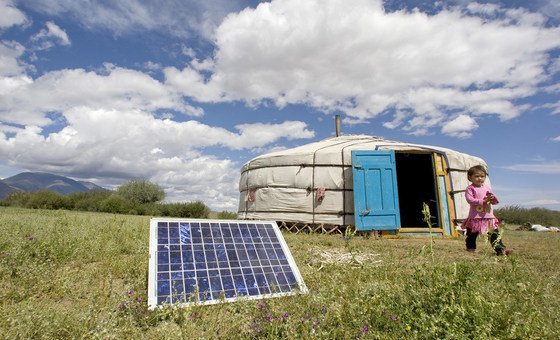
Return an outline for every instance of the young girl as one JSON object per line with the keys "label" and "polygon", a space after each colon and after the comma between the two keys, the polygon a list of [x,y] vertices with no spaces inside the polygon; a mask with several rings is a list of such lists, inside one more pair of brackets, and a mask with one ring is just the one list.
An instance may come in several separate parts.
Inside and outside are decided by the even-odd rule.
{"label": "young girl", "polygon": [[466,247],[468,252],[475,252],[476,248],[476,240],[479,234],[484,234],[489,233],[490,242],[497,255],[509,254],[512,250],[506,249],[499,236],[498,230],[499,222],[492,212],[492,204],[497,204],[498,200],[492,192],[490,187],[484,184],[487,176],[487,171],[483,166],[479,165],[470,168],[467,173],[468,179],[471,183],[466,189],[465,195],[466,199],[470,206],[468,218],[464,221],[463,226],[466,230]]}

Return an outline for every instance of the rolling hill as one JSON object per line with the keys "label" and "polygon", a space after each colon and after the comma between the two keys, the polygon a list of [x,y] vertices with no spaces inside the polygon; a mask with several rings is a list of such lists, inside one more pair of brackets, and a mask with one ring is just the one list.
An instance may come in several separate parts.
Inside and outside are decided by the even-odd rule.
{"label": "rolling hill", "polygon": [[41,172],[24,172],[0,181],[0,200],[5,198],[10,192],[17,191],[33,192],[41,190],[50,190],[58,193],[64,195],[77,192],[82,192],[94,190],[102,190],[105,189],[90,182],[85,182],[77,181],[67,177]]}
{"label": "rolling hill", "polygon": [[0,182],[0,200],[6,197],[11,193],[17,191],[21,191],[21,190],[5,183],[1,181]]}

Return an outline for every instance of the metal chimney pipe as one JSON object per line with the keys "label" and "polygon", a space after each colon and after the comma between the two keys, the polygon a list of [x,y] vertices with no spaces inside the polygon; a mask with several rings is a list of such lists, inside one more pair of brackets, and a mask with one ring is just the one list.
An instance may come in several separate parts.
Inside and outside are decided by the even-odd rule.
{"label": "metal chimney pipe", "polygon": [[336,115],[335,118],[335,131],[336,137],[339,137],[340,135],[340,115]]}

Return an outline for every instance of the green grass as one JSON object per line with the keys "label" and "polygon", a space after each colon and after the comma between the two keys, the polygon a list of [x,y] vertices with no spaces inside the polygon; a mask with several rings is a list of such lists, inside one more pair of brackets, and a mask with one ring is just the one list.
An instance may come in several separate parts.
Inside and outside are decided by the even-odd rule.
{"label": "green grass", "polygon": [[284,234],[309,290],[309,294],[258,301],[253,300],[178,309],[169,307],[150,312],[146,310],[149,236],[149,217],[61,211],[34,210],[0,207],[0,338],[20,339],[112,338],[116,339],[215,338],[338,338],[401,339],[406,338],[447,339],[557,339],[560,335],[560,295],[558,261],[560,250],[560,234],[506,230],[503,241],[516,252],[508,257],[496,257],[486,242],[480,238],[478,254],[464,252],[464,239],[434,239],[431,259],[429,238],[369,239],[357,236],[345,241],[340,235]]}

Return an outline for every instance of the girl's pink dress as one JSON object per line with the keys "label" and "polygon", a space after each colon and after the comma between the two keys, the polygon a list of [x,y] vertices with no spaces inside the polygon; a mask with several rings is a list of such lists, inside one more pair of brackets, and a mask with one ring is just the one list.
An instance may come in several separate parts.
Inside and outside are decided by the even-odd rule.
{"label": "girl's pink dress", "polygon": [[[493,214],[491,205],[483,201],[488,192],[491,192],[491,188],[485,185],[478,187],[471,184],[466,188],[465,197],[470,206],[470,209],[468,217],[463,223],[463,228],[469,229],[473,233],[486,233],[489,227],[490,228],[495,230],[498,229],[499,223],[498,219]],[[495,199],[491,204],[497,204],[499,200]]]}

